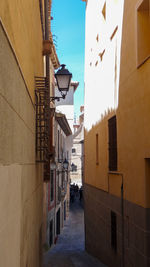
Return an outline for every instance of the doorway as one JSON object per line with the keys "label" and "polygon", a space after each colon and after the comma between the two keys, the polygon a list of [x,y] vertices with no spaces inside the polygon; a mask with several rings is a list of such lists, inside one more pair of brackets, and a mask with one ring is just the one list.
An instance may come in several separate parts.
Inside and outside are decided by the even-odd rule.
{"label": "doorway", "polygon": [[57,210],[56,221],[56,234],[59,235],[60,233],[60,207],[58,211]]}
{"label": "doorway", "polygon": [[53,242],[53,220],[51,220],[49,226],[49,242],[50,248],[52,246]]}

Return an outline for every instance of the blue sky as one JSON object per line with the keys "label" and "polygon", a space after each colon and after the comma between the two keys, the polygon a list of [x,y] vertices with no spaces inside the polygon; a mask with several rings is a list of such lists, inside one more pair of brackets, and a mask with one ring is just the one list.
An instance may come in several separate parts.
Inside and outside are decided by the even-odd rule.
{"label": "blue sky", "polygon": [[80,106],[84,104],[84,57],[85,35],[85,3],[80,0],[52,0],[52,15],[53,19],[51,22],[52,33],[53,33],[56,46],[56,49],[60,64],[66,64],[66,68],[73,74],[72,80],[80,82],[78,87],[74,96],[74,103],[75,105],[74,110],[77,118],[79,115],[80,111]]}

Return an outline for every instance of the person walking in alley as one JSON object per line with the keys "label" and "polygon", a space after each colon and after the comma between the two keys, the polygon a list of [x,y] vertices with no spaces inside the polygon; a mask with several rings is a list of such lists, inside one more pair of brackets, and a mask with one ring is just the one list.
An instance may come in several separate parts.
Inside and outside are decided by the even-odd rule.
{"label": "person walking in alley", "polygon": [[81,201],[83,197],[83,188],[82,185],[79,191],[79,196],[80,194],[79,200]]}
{"label": "person walking in alley", "polygon": [[70,202],[73,203],[74,202],[75,194],[74,189],[72,188],[70,188]]}

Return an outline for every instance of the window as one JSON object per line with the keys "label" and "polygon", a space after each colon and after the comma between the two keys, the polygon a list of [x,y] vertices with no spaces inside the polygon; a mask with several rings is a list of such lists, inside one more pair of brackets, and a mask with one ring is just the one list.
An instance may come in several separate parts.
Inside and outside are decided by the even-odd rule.
{"label": "window", "polygon": [[61,179],[61,185],[62,189],[65,189],[65,172],[62,172],[61,177],[62,181]]}
{"label": "window", "polygon": [[58,144],[58,160],[59,162],[60,154],[60,138],[59,140],[60,136],[59,130],[58,129],[58,134],[57,138]]}
{"label": "window", "polygon": [[99,137],[97,133],[96,135],[96,165],[100,164],[99,163]]}
{"label": "window", "polygon": [[77,165],[74,165],[74,172],[77,172]]}
{"label": "window", "polygon": [[137,9],[137,65],[139,66],[145,62],[150,56],[150,7],[149,0],[143,0],[139,7]]}
{"label": "window", "polygon": [[108,120],[108,124],[109,138],[109,171],[117,171],[117,137],[116,120],[116,116],[112,117],[112,118]]}
{"label": "window", "polygon": [[117,222],[116,213],[112,211],[111,212],[111,246],[116,252],[117,248]]}
{"label": "window", "polygon": [[76,149],[74,148],[72,148],[72,153],[75,153],[76,151]]}
{"label": "window", "polygon": [[129,223],[129,216],[126,216],[126,225],[127,231],[126,229],[127,235],[127,248],[129,248],[130,241],[129,236],[130,232],[129,228],[130,230]]}
{"label": "window", "polygon": [[150,158],[145,158],[145,176],[146,188],[145,192],[146,190],[145,194],[147,204],[148,203],[150,203]]}
{"label": "window", "polygon": [[50,184],[50,201],[52,202],[54,199],[54,173],[55,172],[51,171]]}

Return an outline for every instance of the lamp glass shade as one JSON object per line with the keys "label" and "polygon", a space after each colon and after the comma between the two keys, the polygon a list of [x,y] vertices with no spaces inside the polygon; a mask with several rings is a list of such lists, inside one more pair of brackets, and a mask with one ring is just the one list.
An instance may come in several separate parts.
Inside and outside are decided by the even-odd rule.
{"label": "lamp glass shade", "polygon": [[55,170],[56,168],[56,163],[55,162],[51,162],[50,164],[50,168],[51,170]]}
{"label": "lamp glass shade", "polygon": [[69,89],[69,85],[70,77],[65,75],[57,75],[57,78],[56,78],[59,91],[68,91]]}
{"label": "lamp glass shade", "polygon": [[63,91],[68,91],[69,89],[70,83],[72,76],[72,75],[66,68],[65,70],[65,66],[64,64],[60,66],[63,67],[57,71],[55,75],[56,80],[58,88],[59,91],[63,93]]}
{"label": "lamp glass shade", "polygon": [[64,169],[68,169],[69,164],[67,160],[65,159],[63,163],[63,167]]}

